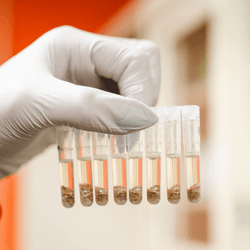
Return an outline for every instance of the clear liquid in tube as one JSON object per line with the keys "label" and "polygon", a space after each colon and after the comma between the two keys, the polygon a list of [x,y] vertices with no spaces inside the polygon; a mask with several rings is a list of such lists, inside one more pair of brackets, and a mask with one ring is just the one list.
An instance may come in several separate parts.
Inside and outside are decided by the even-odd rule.
{"label": "clear liquid in tube", "polygon": [[147,170],[148,180],[147,187],[148,185],[147,192],[147,199],[150,204],[158,204],[160,200],[160,192],[161,164],[161,159],[159,154],[157,153],[148,153],[147,156]]}
{"label": "clear liquid in tube", "polygon": [[77,159],[78,170],[79,182],[79,186],[80,196],[81,202],[83,206],[91,206],[93,202],[93,194],[92,177],[91,162],[91,158],[89,157],[85,157]]}
{"label": "clear liquid in tube", "polygon": [[126,203],[127,199],[127,187],[126,168],[126,159],[122,157],[117,156],[119,157],[114,156],[112,160],[113,170],[113,175],[114,195],[114,201],[119,205],[123,205]]}
{"label": "clear liquid in tube", "polygon": [[94,158],[95,178],[95,199],[97,204],[101,206],[103,206],[107,204],[108,202],[108,174],[107,157],[103,157],[95,156]]}
{"label": "clear liquid in tube", "polygon": [[73,207],[75,203],[74,185],[73,170],[73,160],[62,160],[60,161],[59,162],[59,169],[61,185],[61,191],[62,203],[64,207],[69,208]]}
{"label": "clear liquid in tube", "polygon": [[180,199],[180,157],[179,157],[175,155],[167,155],[166,161],[167,163],[167,197],[169,202],[173,204],[175,204],[179,203]]}
{"label": "clear liquid in tube", "polygon": [[199,202],[200,200],[200,160],[199,155],[194,155],[188,154],[190,155],[185,155],[186,166],[187,180],[187,197],[190,202],[195,203]]}
{"label": "clear liquid in tube", "polygon": [[142,199],[142,159],[143,158],[134,156],[129,158],[129,199],[132,204],[136,205],[141,203]]}

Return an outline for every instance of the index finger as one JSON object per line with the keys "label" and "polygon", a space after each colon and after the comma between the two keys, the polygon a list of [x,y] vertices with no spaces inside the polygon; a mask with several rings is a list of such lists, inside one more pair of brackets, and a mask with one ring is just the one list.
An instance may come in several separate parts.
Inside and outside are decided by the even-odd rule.
{"label": "index finger", "polygon": [[[122,95],[136,99],[150,106],[154,105],[157,100],[159,91],[159,83],[155,84],[151,75],[149,56],[143,51],[134,46],[120,42],[116,39],[105,39],[97,42],[93,45],[92,52],[92,61],[95,66],[95,71],[100,75],[112,79],[118,83],[119,90]],[[157,71],[156,75],[160,75]],[[153,71],[156,72],[157,70]]]}
{"label": "index finger", "polygon": [[161,78],[160,59],[160,55],[159,50],[155,43],[151,41],[143,39],[138,39],[124,38],[116,37],[118,38],[114,38],[119,42],[132,48],[134,48],[141,51],[147,55],[148,57],[150,74],[153,93],[153,105],[155,105],[157,101],[159,95]]}

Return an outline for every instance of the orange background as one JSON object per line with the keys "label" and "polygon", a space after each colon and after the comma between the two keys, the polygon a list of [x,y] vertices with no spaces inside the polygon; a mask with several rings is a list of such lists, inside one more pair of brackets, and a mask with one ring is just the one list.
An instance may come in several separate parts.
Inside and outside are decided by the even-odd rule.
{"label": "orange background", "polygon": [[20,51],[48,30],[61,25],[71,25],[84,30],[92,32],[96,32],[104,23],[108,21],[110,17],[124,5],[129,1],[127,0],[74,0],[70,1],[62,0],[58,1],[48,0],[39,1],[25,0],[16,0],[14,6],[14,54]]}
{"label": "orange background", "polygon": [[[27,0],[0,0],[0,65],[10,58],[13,55],[19,52],[48,30],[61,25],[71,25],[84,30],[96,33],[103,24],[126,4],[130,0],[73,0],[69,1],[63,0],[58,1],[48,0],[39,1]],[[20,249],[18,246],[17,232],[18,228],[22,228],[18,223],[18,217],[21,204],[18,204],[18,181],[20,181],[20,176],[16,175],[0,181],[0,250],[11,250]]]}
{"label": "orange background", "polygon": [[11,250],[18,249],[17,246],[17,226],[18,206],[17,201],[18,203],[17,190],[17,181],[18,181],[16,176],[12,176],[0,181],[0,249],[3,250]]}

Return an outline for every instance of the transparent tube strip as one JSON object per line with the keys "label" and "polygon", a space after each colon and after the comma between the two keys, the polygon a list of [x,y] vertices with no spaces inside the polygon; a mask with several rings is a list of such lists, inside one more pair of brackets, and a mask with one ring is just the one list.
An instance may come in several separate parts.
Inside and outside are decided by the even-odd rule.
{"label": "transparent tube strip", "polygon": [[[167,198],[170,203],[177,204],[180,200],[180,159],[181,139],[180,107],[162,107],[163,115],[163,120],[149,128],[141,131],[124,136],[120,135],[112,135],[111,138],[106,134],[88,132],[79,130],[75,130],[80,198],[82,205],[87,207],[92,205],[94,196],[93,187],[93,179],[95,184],[95,200],[98,205],[103,206],[107,204],[109,199],[108,190],[108,160],[111,151],[112,173],[113,182],[110,187],[113,186],[114,200],[118,205],[124,205],[127,201],[127,194],[131,203],[136,205],[142,203],[143,179],[143,160],[145,159],[147,187],[144,191],[149,203],[154,204],[158,204],[161,198],[160,194],[161,190],[161,162],[166,162],[167,178]],[[195,203],[200,200],[200,128],[199,107],[194,105],[181,107],[182,115],[182,125],[186,175],[187,187],[187,196],[189,201]],[[73,133],[73,129],[65,126],[57,127],[57,139],[59,158],[59,165],[62,205],[68,208],[72,207],[75,203],[74,180],[73,148],[72,143]],[[111,148],[109,148],[109,137],[111,140]],[[161,126],[165,131],[160,131]],[[161,158],[161,153],[166,155]],[[127,187],[129,190],[129,195],[127,192]],[[146,140],[144,143],[144,134]]]}

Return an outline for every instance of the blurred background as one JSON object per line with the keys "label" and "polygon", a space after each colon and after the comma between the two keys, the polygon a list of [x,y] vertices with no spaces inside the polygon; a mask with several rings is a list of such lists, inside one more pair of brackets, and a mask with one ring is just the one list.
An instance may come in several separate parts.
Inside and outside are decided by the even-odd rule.
{"label": "blurred background", "polygon": [[[51,249],[56,250],[81,249],[164,249],[187,250],[191,249],[250,250],[250,160],[246,157],[250,155],[250,16],[250,0],[143,0],[132,1],[126,0],[80,0],[62,1],[0,0],[0,65],[34,41],[45,32],[55,27],[66,24],[92,32],[109,35],[153,40],[159,47],[161,55],[162,81],[158,106],[195,104],[201,107],[201,176],[202,200],[197,204],[192,204],[187,201],[185,189],[182,189],[182,199],[178,206],[167,202],[165,177],[162,178],[162,199],[159,205],[151,206],[144,200],[140,206],[133,206],[129,202],[124,206],[116,206],[112,200],[104,207],[98,207],[95,203],[89,208],[84,208],[80,203],[78,186],[75,184],[76,204],[72,209],[65,209],[61,204],[57,149],[54,145],[25,165],[18,174],[0,182],[0,250],[16,249],[35,250]],[[182,184],[186,178],[182,173]]]}

